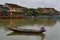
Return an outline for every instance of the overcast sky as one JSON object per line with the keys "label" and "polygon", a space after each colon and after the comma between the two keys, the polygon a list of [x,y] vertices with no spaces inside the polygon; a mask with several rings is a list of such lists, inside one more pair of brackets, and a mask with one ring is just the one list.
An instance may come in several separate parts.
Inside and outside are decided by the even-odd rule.
{"label": "overcast sky", "polygon": [[60,10],[60,0],[0,0],[0,4],[9,3],[11,3],[18,4],[18,5],[30,8],[34,8],[43,7],[51,7],[57,9],[55,10]]}

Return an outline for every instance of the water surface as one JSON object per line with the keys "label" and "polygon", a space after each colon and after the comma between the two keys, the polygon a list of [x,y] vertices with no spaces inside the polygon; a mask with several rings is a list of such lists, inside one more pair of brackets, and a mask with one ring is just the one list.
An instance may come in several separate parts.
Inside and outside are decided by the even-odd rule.
{"label": "water surface", "polygon": [[[0,40],[59,40],[60,38],[60,30],[59,32],[60,28],[60,19],[58,18],[27,18],[23,19],[0,19]],[[45,25],[45,27],[47,31],[42,34],[32,34],[18,33],[12,32],[12,31],[6,28],[6,27],[17,28],[31,29],[39,30],[41,26],[41,25]]]}

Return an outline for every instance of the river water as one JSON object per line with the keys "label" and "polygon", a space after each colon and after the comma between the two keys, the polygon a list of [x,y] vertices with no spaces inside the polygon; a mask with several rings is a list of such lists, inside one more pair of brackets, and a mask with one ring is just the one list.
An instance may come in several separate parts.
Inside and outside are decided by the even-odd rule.
{"label": "river water", "polygon": [[[59,32],[60,28],[60,19],[58,18],[24,18],[26,19],[22,18],[24,19],[0,19],[0,40],[59,40],[60,38],[60,30]],[[42,24],[43,25],[44,25],[47,31],[41,34],[34,34],[36,35],[32,34],[28,34],[22,33],[24,34],[20,33],[16,33],[11,31],[12,30],[7,29],[7,27],[16,28],[30,29],[32,29],[39,30]]]}

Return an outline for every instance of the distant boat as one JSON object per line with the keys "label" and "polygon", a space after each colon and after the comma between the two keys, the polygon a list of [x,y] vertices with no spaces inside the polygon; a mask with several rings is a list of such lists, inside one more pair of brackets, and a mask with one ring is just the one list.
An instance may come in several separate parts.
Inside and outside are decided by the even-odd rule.
{"label": "distant boat", "polygon": [[17,29],[6,27],[9,29],[14,32],[23,33],[42,33],[46,31],[47,30],[41,31],[43,30],[38,30],[26,29]]}

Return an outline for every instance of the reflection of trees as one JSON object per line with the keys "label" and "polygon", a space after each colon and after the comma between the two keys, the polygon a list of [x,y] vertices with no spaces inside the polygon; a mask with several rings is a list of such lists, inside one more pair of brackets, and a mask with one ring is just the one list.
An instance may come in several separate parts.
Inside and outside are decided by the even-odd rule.
{"label": "reflection of trees", "polygon": [[8,19],[0,19],[0,29],[3,29],[8,30],[5,28],[9,25],[10,21],[9,23]]}
{"label": "reflection of trees", "polygon": [[16,20],[12,19],[9,20],[10,22],[9,26],[14,28],[15,27],[17,26],[18,22],[17,18]]}
{"label": "reflection of trees", "polygon": [[51,26],[55,24],[56,22],[57,21],[51,18],[44,18],[46,19],[42,18],[44,19],[40,19],[38,24],[42,24],[41,25],[43,24],[47,26]]}
{"label": "reflection of trees", "polygon": [[51,18],[40,18],[36,19],[32,19],[34,20],[28,19],[26,23],[28,24],[26,25],[37,25],[35,24],[39,25],[43,25],[43,24],[47,26],[51,26],[55,24],[56,22],[57,21]]}
{"label": "reflection of trees", "polygon": [[49,26],[54,25],[56,22],[57,21],[52,18],[28,18],[26,19],[0,19],[0,25],[6,27],[6,26],[15,27],[24,26],[28,25],[31,26],[36,25],[40,25],[45,24],[43,25]]}
{"label": "reflection of trees", "polygon": [[9,23],[8,19],[0,19],[0,25],[3,26],[7,26]]}
{"label": "reflection of trees", "polygon": [[10,25],[9,23],[10,27],[17,27],[25,24],[25,19],[10,19]]}
{"label": "reflection of trees", "polygon": [[60,22],[60,18],[54,18],[56,21]]}

